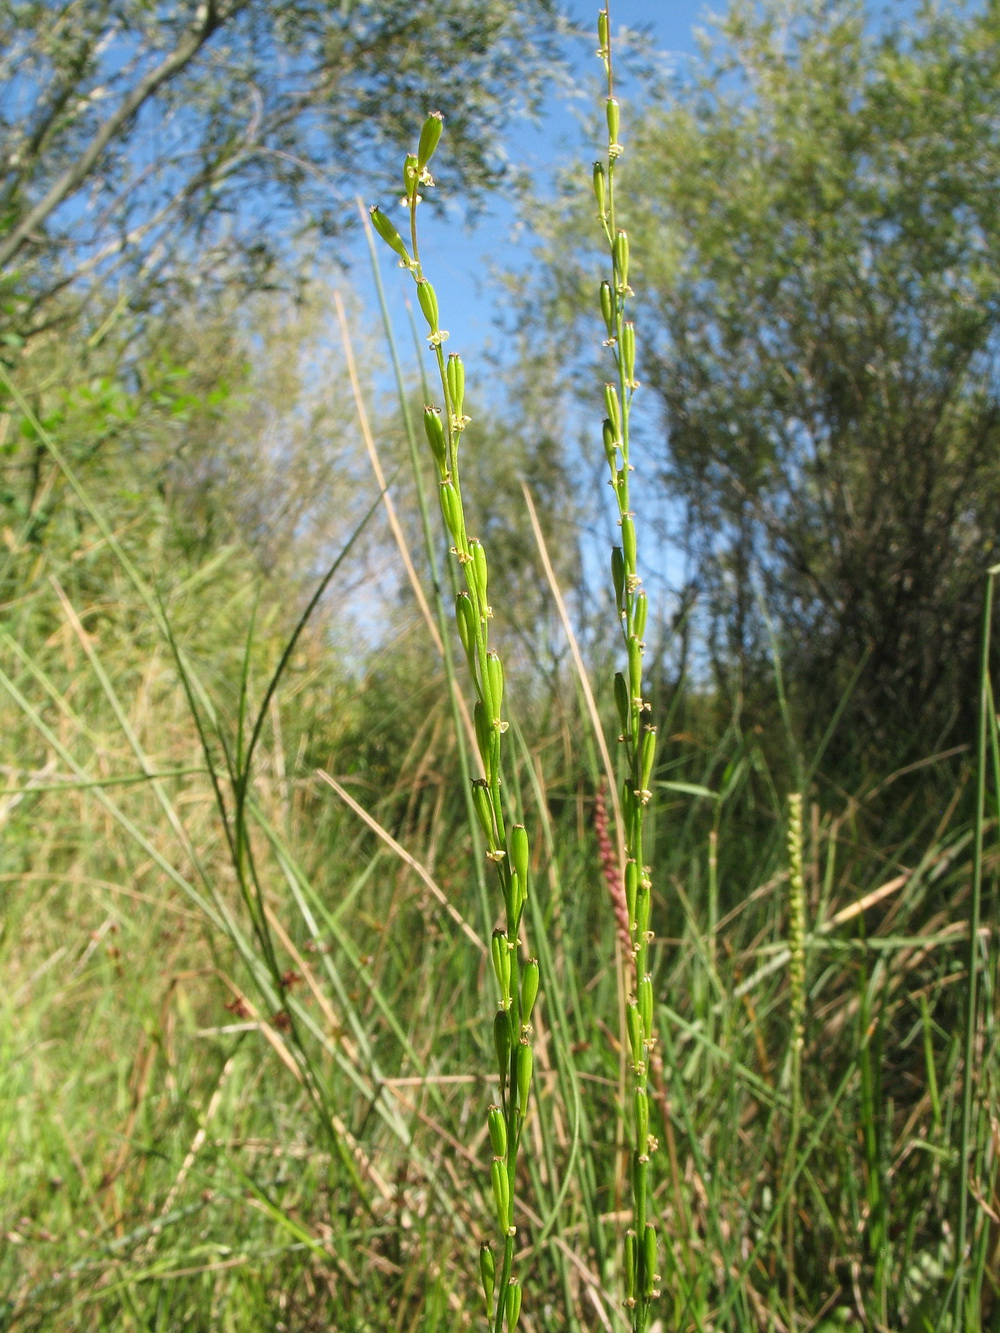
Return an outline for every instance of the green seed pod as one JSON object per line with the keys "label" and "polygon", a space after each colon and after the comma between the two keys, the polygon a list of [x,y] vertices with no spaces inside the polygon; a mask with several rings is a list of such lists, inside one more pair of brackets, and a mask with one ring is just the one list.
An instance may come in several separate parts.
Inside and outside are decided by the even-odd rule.
{"label": "green seed pod", "polygon": [[621,521],[622,535],[622,545],[626,572],[629,576],[636,572],[636,559],[637,553],[634,521],[631,515],[626,513],[622,517]]}
{"label": "green seed pod", "polygon": [[618,143],[618,136],[620,121],[620,109],[617,99],[612,97],[607,99],[606,106],[606,115],[610,141],[613,145]]}
{"label": "green seed pod", "polygon": [[494,1019],[494,1041],[501,1087],[502,1090],[506,1088],[509,1071],[511,1044],[511,1030],[509,1016],[505,1009],[499,1009]]}
{"label": "green seed pod", "polygon": [[491,744],[492,727],[483,704],[477,701],[474,707],[474,723],[480,754],[484,764],[488,767]]}
{"label": "green seed pod", "polygon": [[508,1333],[516,1333],[521,1307],[522,1293],[520,1284],[516,1278],[511,1278],[508,1284],[505,1303],[505,1311]]}
{"label": "green seed pod", "polygon": [[498,982],[505,1008],[510,998],[511,964],[507,933],[497,928],[493,932],[491,940],[491,954],[495,973]]}
{"label": "green seed pod", "polygon": [[491,1176],[497,1216],[500,1229],[505,1235],[510,1225],[510,1193],[509,1182],[506,1167],[503,1161],[494,1158],[491,1164]]}
{"label": "green seed pod", "polygon": [[636,906],[636,933],[640,939],[645,936],[649,928],[651,909],[651,890],[640,883]]}
{"label": "green seed pod", "polygon": [[633,702],[641,698],[642,662],[642,652],[639,640],[633,634],[628,640],[629,683]]}
{"label": "green seed pod", "polygon": [[437,146],[441,136],[443,127],[443,118],[440,113],[434,112],[429,115],[422,128],[419,140],[417,156],[418,171],[423,169],[430,160]]}
{"label": "green seed pod", "polygon": [[630,251],[628,237],[626,231],[622,229],[618,229],[614,242],[613,255],[620,290],[627,288]]}
{"label": "green seed pod", "polygon": [[501,1108],[493,1104],[488,1111],[488,1126],[491,1143],[495,1158],[505,1159],[507,1154],[507,1134],[506,1125]]}
{"label": "green seed pod", "polygon": [[457,547],[461,543],[462,525],[462,511],[460,497],[456,488],[450,480],[440,482],[439,495],[443,518],[449,533]]}
{"label": "green seed pod", "polygon": [[523,1025],[529,1024],[539,989],[539,964],[537,959],[532,958],[527,961],[522,972],[521,995],[521,1020]]}
{"label": "green seed pod", "polygon": [[424,406],[424,429],[435,460],[442,473],[446,471],[447,465],[447,454],[445,434],[440,411],[434,406]]}
{"label": "green seed pod", "polygon": [[624,883],[630,926],[636,922],[636,906],[638,886],[638,868],[635,860],[630,860],[626,863],[625,870]]}
{"label": "green seed pod", "polygon": [[640,641],[644,639],[648,613],[648,599],[645,592],[639,591],[633,602],[633,632]]}
{"label": "green seed pod", "polygon": [[491,848],[495,845],[495,836],[493,824],[493,815],[489,792],[487,783],[482,779],[475,779],[472,783],[474,807],[484,835]]}
{"label": "green seed pod", "polygon": [[643,1089],[637,1088],[634,1095],[634,1103],[636,1127],[636,1142],[640,1152],[646,1152],[649,1133],[649,1112],[647,1092]]}
{"label": "green seed pod", "polygon": [[511,828],[508,838],[508,849],[511,867],[517,875],[522,887],[526,888],[528,881],[528,875],[530,848],[527,831],[523,825],[516,824]]}
{"label": "green seed pod", "polygon": [[632,1156],[632,1174],[633,1196],[637,1203],[636,1213],[637,1217],[645,1214],[645,1202],[647,1197],[648,1183],[648,1159],[643,1160],[645,1155],[635,1152]]}
{"label": "green seed pod", "polygon": [[606,281],[602,281],[600,288],[600,304],[609,337],[615,337],[615,315],[614,300],[610,284]]}
{"label": "green seed pod", "polygon": [[510,871],[503,887],[505,907],[508,921],[514,923],[519,920],[519,912],[522,899],[522,886],[516,873]]}
{"label": "green seed pod", "polygon": [[502,705],[504,686],[504,677],[501,659],[494,650],[487,653],[487,671],[494,712],[494,720],[499,720]]}
{"label": "green seed pod", "polygon": [[607,50],[609,42],[609,23],[607,9],[599,11],[598,17],[598,29],[599,41],[602,52]]}
{"label": "green seed pod", "polygon": [[615,470],[617,463],[617,450],[618,442],[611,422],[606,418],[602,425],[602,439],[607,461],[611,468]]}
{"label": "green seed pod", "polygon": [[641,1019],[637,1005],[634,1001],[629,1003],[626,1010],[627,1028],[632,1057],[634,1066],[640,1064],[643,1060],[644,1048]]}
{"label": "green seed pod", "polygon": [[521,1041],[518,1045],[516,1055],[516,1077],[518,1106],[522,1119],[526,1114],[533,1067],[533,1055],[531,1046],[525,1041]]}
{"label": "green seed pod", "polygon": [[622,673],[617,672],[614,679],[614,689],[615,699],[622,731],[624,734],[628,734],[631,717],[631,708],[626,681]]}
{"label": "green seed pod", "polygon": [[621,802],[625,833],[626,843],[631,845],[636,835],[636,825],[641,807],[627,778],[623,783],[621,795]]}
{"label": "green seed pod", "polygon": [[608,382],[605,386],[605,400],[606,414],[611,423],[617,439],[622,439],[620,406],[616,387]]}
{"label": "green seed pod", "polygon": [[448,359],[446,370],[446,378],[453,411],[456,417],[461,418],[463,414],[465,383],[464,367],[461,358],[458,354],[451,354]]}
{"label": "green seed pod", "polygon": [[643,730],[641,746],[640,768],[641,772],[640,781],[640,790],[644,792],[649,790],[649,786],[654,765],[656,742],[656,727],[647,725]]}
{"label": "green seed pod", "polygon": [[652,1225],[647,1224],[644,1231],[643,1242],[643,1294],[647,1299],[653,1296],[656,1277],[657,1257],[657,1246],[655,1230]]}
{"label": "green seed pod", "polygon": [[475,609],[467,592],[461,591],[456,598],[456,621],[461,641],[467,655],[471,658],[475,647],[477,636],[477,619]]}
{"label": "green seed pod", "polygon": [[612,577],[617,607],[619,614],[623,613],[625,608],[624,598],[626,575],[622,548],[617,546],[612,548],[611,567]]}
{"label": "green seed pod", "polygon": [[480,1273],[483,1290],[487,1320],[492,1316],[496,1272],[495,1259],[491,1244],[487,1242],[482,1242],[480,1250]]}
{"label": "green seed pod", "polygon": [[410,262],[410,257],[402,238],[388,216],[373,204],[370,209],[370,217],[373,227],[386,244],[409,266]]}
{"label": "green seed pod", "polygon": [[604,218],[606,214],[606,186],[605,171],[602,163],[595,161],[593,171],[593,185],[600,218]]}
{"label": "green seed pod", "polygon": [[439,332],[439,310],[435,291],[431,283],[426,279],[420,279],[417,284],[418,301],[425,318],[432,332]]}
{"label": "green seed pod", "polygon": [[639,984],[638,991],[638,1005],[645,1036],[647,1040],[653,1035],[653,990],[651,976],[647,973]]}
{"label": "green seed pod", "polygon": [[412,202],[416,195],[419,183],[419,170],[417,157],[413,154],[409,154],[405,157],[403,171],[404,193],[408,201]]}
{"label": "green seed pod", "polygon": [[626,322],[623,326],[621,338],[621,350],[622,362],[626,383],[631,387],[636,387],[635,374],[635,359],[636,349],[634,323]]}
{"label": "green seed pod", "polygon": [[625,1234],[624,1249],[624,1279],[626,1298],[630,1300],[634,1299],[637,1279],[638,1257],[636,1239],[636,1234],[630,1227]]}
{"label": "green seed pod", "polygon": [[469,542],[469,547],[472,558],[472,566],[480,601],[480,612],[485,615],[488,604],[488,568],[485,550],[481,542],[474,538]]}

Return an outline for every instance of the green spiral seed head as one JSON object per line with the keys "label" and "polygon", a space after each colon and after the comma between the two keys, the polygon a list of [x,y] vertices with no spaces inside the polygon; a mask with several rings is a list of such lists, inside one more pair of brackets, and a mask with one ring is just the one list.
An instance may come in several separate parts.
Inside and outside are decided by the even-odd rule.
{"label": "green spiral seed head", "polygon": [[496,1158],[505,1159],[507,1154],[507,1132],[506,1125],[501,1108],[493,1104],[488,1111],[488,1126],[492,1149]]}
{"label": "green spiral seed head", "polygon": [[427,117],[422,128],[419,140],[417,156],[417,163],[418,171],[422,170],[431,159],[441,137],[443,126],[443,117],[439,112],[434,112]]}
{"label": "green spiral seed head", "polygon": [[522,974],[521,997],[521,1020],[523,1025],[527,1025],[530,1021],[539,988],[540,973],[538,959],[532,958],[525,964]]}

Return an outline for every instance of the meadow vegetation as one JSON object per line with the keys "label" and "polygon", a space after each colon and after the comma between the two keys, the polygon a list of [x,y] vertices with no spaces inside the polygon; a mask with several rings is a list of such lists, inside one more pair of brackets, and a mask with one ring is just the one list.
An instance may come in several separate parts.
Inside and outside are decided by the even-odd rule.
{"label": "meadow vegetation", "polygon": [[[314,256],[355,214],[347,186],[391,202],[430,108],[445,111],[437,192],[492,188],[507,101],[537,95],[555,38],[551,6],[296,4],[177,7],[171,27],[148,29],[147,6],[70,6],[53,32],[27,7],[2,18],[3,124],[32,130],[0,184],[8,236],[0,328],[0,1232],[0,1330],[60,1330],[524,1330],[989,1332],[1000,1328],[996,951],[1000,761],[990,628],[998,552],[996,7],[912,12],[874,27],[853,5],[734,3],[697,78],[650,83],[622,113],[615,209],[631,250],[597,224],[589,160],[553,203],[531,205],[541,245],[518,307],[520,361],[492,389],[470,364],[464,404],[422,293],[431,342],[415,369],[383,319]],[[602,575],[619,511],[591,481],[608,460],[624,518],[621,434],[601,446],[610,340],[622,347],[625,297],[638,331],[636,375],[622,361],[618,411],[636,377],[656,411],[632,417],[636,523],[662,514],[689,559],[680,588],[638,556],[649,612]],[[167,48],[191,52],[142,104],[155,122],[198,131],[202,177],[183,153],[149,168],[173,202],[167,246],[122,187],[155,138],[141,108],[119,120],[89,167],[99,209],[84,210],[65,173]],[[639,859],[653,868],[646,958],[655,1043],[636,1059],[624,852],[636,833],[614,823],[623,773],[644,777],[639,692],[657,729]],[[453,617],[475,536],[489,553],[490,646],[503,653],[503,790],[473,704],[495,701],[486,641],[464,651]],[[517,1094],[522,969],[534,958],[541,983],[531,1018],[530,1098],[497,1116],[496,998],[513,1015],[507,1067]],[[281,80],[261,86],[260,119],[234,129],[212,93],[280,48],[308,74],[293,105]],[[445,537],[436,510],[442,474],[424,405],[445,406],[447,481],[463,417],[462,521]],[[380,149],[319,207],[311,187],[341,149],[326,122]],[[647,1274],[626,1238],[640,1208],[657,1228],[656,1298],[625,1304]],[[615,693],[632,637],[645,639],[640,688]],[[656,1145],[640,1190],[633,1165],[644,1114]],[[483,1301],[481,1245],[494,1237],[498,1296]],[[514,940],[511,996],[496,961],[495,928]],[[595,153],[618,140],[597,85]],[[323,84],[323,59],[356,71],[354,83]],[[530,832],[500,858],[512,812]],[[494,1158],[506,1166],[511,1213],[499,1203]],[[442,35],[452,10],[463,21],[450,54]],[[381,251],[381,282],[409,281]],[[601,315],[603,278],[622,301]],[[112,59],[109,105],[95,95]]]}

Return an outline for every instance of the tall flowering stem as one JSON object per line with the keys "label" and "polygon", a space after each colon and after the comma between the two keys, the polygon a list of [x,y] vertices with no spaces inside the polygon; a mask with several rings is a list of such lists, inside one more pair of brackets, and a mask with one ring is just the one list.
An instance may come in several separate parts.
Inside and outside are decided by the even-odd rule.
{"label": "tall flowering stem", "polygon": [[376,207],[371,210],[372,225],[415,281],[419,306],[428,327],[427,340],[437,368],[442,403],[424,406],[424,432],[438,475],[441,514],[466,586],[456,599],[455,620],[475,689],[474,724],[483,776],[473,782],[473,803],[497,877],[507,925],[493,932],[490,949],[500,998],[492,1029],[499,1085],[498,1102],[487,1109],[487,1123],[492,1151],[491,1186],[500,1243],[500,1262],[488,1241],[480,1251],[480,1270],[487,1322],[494,1333],[516,1333],[521,1307],[521,1287],[513,1272],[516,1168],[532,1078],[531,1013],[538,993],[539,969],[536,958],[520,964],[518,934],[529,890],[529,837],[523,825],[507,822],[502,801],[501,764],[502,737],[509,725],[503,719],[504,673],[499,655],[491,647],[487,556],[483,543],[468,534],[460,478],[460,444],[470,419],[464,412],[465,370],[460,356],[443,354],[448,333],[441,328],[436,292],[424,273],[419,250],[417,219],[420,190],[434,185],[428,166],[442,133],[442,118],[436,112],[425,120],[416,154],[407,155],[403,166],[404,202],[409,214],[409,239],[405,241],[387,215]]}
{"label": "tall flowering stem", "polygon": [[650,1217],[650,1158],[658,1143],[649,1133],[648,1081],[651,1054],[655,1043],[652,980],[647,970],[652,886],[643,851],[643,815],[651,795],[650,787],[655,757],[656,733],[648,719],[650,704],[644,699],[642,671],[648,604],[637,569],[636,529],[630,499],[629,425],[633,397],[639,386],[635,376],[635,326],[626,317],[627,302],[633,294],[629,284],[629,238],[616,219],[615,167],[623,152],[619,132],[620,114],[614,88],[608,8],[598,14],[599,57],[603,63],[607,79],[606,114],[608,141],[606,162],[595,162],[593,177],[599,220],[610,251],[611,278],[600,285],[600,306],[617,376],[604,387],[603,442],[618,510],[621,544],[612,550],[611,574],[627,659],[627,671],[616,673],[615,692],[626,770],[621,803],[626,854],[625,889],[630,945],[637,985],[625,1012],[633,1073],[632,1162],[633,1225],[626,1234],[624,1256],[625,1304],[630,1313],[633,1333],[645,1333],[656,1296],[657,1239]]}

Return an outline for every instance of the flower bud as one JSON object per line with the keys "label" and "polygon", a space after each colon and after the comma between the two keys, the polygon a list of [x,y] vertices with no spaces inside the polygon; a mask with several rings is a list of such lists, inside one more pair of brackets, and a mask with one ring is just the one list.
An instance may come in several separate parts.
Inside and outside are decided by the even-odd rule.
{"label": "flower bud", "polygon": [[600,289],[600,302],[602,311],[609,337],[615,337],[615,316],[614,301],[610,284],[606,281],[602,281]]}
{"label": "flower bud", "polygon": [[447,463],[447,454],[445,434],[440,412],[435,406],[424,406],[424,429],[433,455],[438,467],[442,472],[446,471]]}
{"label": "flower bud", "polygon": [[610,141],[613,145],[618,143],[618,136],[620,121],[620,109],[617,99],[612,97],[607,99],[606,106],[606,115]]}
{"label": "flower bud", "polygon": [[420,279],[417,284],[418,301],[425,318],[432,332],[437,332],[439,328],[439,310],[435,291],[431,283],[426,279]]}
{"label": "flower bud", "polygon": [[501,1159],[505,1159],[507,1154],[507,1134],[506,1125],[501,1108],[493,1104],[488,1111],[488,1126],[492,1149],[495,1157]]}
{"label": "flower bud", "polygon": [[422,128],[419,140],[417,156],[417,167],[420,172],[431,159],[440,139],[443,127],[443,116],[438,112],[434,112],[427,117]]}
{"label": "flower bud", "polygon": [[599,215],[602,220],[606,214],[606,183],[604,165],[595,161],[593,169],[593,181],[595,197],[597,202]]}
{"label": "flower bud", "polygon": [[531,1045],[526,1041],[522,1041],[518,1044],[516,1056],[516,1078],[518,1106],[522,1119],[526,1114],[528,1099],[532,1075],[533,1061],[533,1055]]}
{"label": "flower bud", "polygon": [[374,205],[368,210],[373,227],[386,244],[409,266],[410,262],[410,257],[402,238],[394,225],[386,214],[377,207]]}
{"label": "flower bud", "polygon": [[495,1259],[492,1248],[489,1242],[483,1242],[480,1249],[480,1272],[487,1318],[489,1320],[492,1314],[496,1272]]}
{"label": "flower bud", "polygon": [[525,965],[522,973],[521,996],[521,1020],[523,1026],[529,1024],[539,989],[539,964],[537,959],[531,957]]}

